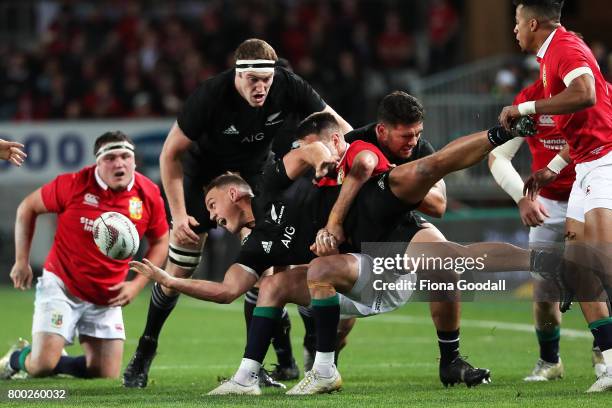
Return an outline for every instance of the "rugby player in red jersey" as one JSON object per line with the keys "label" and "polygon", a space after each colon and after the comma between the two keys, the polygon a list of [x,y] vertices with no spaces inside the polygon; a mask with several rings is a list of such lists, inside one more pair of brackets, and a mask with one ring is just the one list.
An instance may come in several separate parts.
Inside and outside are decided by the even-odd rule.
{"label": "rugby player in red jersey", "polygon": [[[564,243],[567,203],[575,176],[574,165],[569,165],[562,170],[554,182],[541,189],[538,198],[534,201],[523,195],[523,181],[511,162],[525,140],[532,156],[532,171],[534,172],[545,167],[556,154],[565,147],[566,141],[557,129],[551,115],[535,114],[534,118],[537,128],[537,134],[529,138],[516,138],[493,150],[489,157],[489,166],[492,174],[499,185],[517,203],[522,223],[530,227],[529,238],[530,245]],[[562,321],[558,303],[546,298],[542,280],[534,280],[534,311],[535,328],[540,350],[540,356],[531,374],[523,379],[527,381],[545,381],[562,378],[564,374],[564,367],[559,355],[560,327]],[[519,93],[514,100],[514,105],[544,97],[543,82],[539,79]],[[603,358],[600,349],[595,345],[592,351],[592,358],[597,376],[604,369]]]}
{"label": "rugby player in red jersey", "polygon": [[[608,259],[611,255],[612,231],[612,105],[607,84],[592,52],[580,37],[566,30],[560,23],[563,0],[515,0],[516,10],[516,24],[514,32],[522,50],[537,55],[540,65],[540,75],[544,90],[544,98],[524,102],[516,106],[505,106],[500,115],[500,121],[507,129],[513,120],[521,116],[537,114],[552,115],[557,127],[567,142],[567,146],[544,168],[533,174],[526,182],[525,187],[533,200],[541,187],[553,181],[564,167],[571,161],[575,164],[576,178],[569,196],[566,229],[566,254],[569,259],[590,263],[591,269],[595,270],[609,300],[612,296],[612,263]],[[612,319],[598,289],[600,282],[594,282],[590,289],[592,293],[581,293],[581,308],[603,356],[607,368],[588,391],[597,392],[612,390]],[[580,280],[591,279],[582,274]]]}
{"label": "rugby player in red jersey", "polygon": [[[37,215],[48,213],[57,213],[57,228],[53,244],[45,262],[42,275],[37,281],[31,345],[21,342],[9,351],[0,364],[0,375],[6,380],[21,370],[34,377],[64,374],[80,377],[104,377],[117,378],[120,373],[125,335],[121,306],[127,305],[148,282],[140,274],[130,281],[126,281],[129,259],[115,260],[104,255],[95,244],[92,235],[93,221],[103,213],[110,211],[118,212],[129,218],[135,225],[140,237],[146,237],[149,245],[146,256],[161,267],[166,260],[169,235],[163,200],[159,189],[152,181],[135,171],[134,145],[126,135],[120,132],[107,132],[96,140],[94,149],[96,164],[84,168],[76,173],[62,174],[27,196],[17,210],[15,230],[16,259],[10,275],[16,289],[26,290],[31,287],[33,275],[29,259]],[[76,331],[85,355],[74,357],[62,355],[64,346],[72,343]]]}

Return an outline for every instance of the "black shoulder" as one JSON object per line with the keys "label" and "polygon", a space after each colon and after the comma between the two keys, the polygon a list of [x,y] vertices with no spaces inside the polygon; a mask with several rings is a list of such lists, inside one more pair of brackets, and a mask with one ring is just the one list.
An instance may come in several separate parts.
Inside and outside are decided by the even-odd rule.
{"label": "black shoulder", "polygon": [[350,143],[351,143],[357,140],[361,140],[378,146],[378,143],[376,135],[376,123],[374,123],[355,129],[351,131],[345,135],[345,140]]}

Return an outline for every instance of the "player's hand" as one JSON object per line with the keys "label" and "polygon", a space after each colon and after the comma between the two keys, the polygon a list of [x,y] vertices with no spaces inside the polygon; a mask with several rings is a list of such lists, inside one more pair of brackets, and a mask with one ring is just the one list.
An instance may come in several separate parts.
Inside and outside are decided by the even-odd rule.
{"label": "player's hand", "polygon": [[315,180],[319,180],[324,177],[335,172],[338,165],[338,161],[330,158],[319,162],[316,167],[315,172]]}
{"label": "player's hand", "polygon": [[535,200],[541,188],[549,184],[555,180],[559,175],[554,172],[546,167],[545,167],[530,175],[525,182],[523,190],[523,194],[528,196],[532,201]]}
{"label": "player's hand", "polygon": [[545,207],[541,202],[537,200],[533,201],[528,197],[523,197],[518,203],[519,211],[522,223],[526,226],[533,227],[539,226],[543,224],[546,218],[550,217],[549,213]]}
{"label": "player's hand", "polygon": [[332,236],[335,240],[337,246],[339,247],[346,240],[342,224],[328,223],[324,229],[328,231]]}
{"label": "player's hand", "polygon": [[511,105],[512,106],[507,106],[503,108],[499,116],[499,122],[505,129],[509,131],[511,130],[511,126],[514,120],[522,116],[519,112],[517,106]]}
{"label": "player's hand", "polygon": [[172,233],[174,237],[179,245],[198,245],[200,237],[190,227],[196,227],[200,225],[198,221],[194,217],[187,215],[184,217],[180,217],[173,219],[172,224]]}
{"label": "player's hand", "polygon": [[310,246],[310,250],[318,256],[323,256],[334,255],[339,253],[338,249],[338,245],[336,239],[330,232],[324,228],[319,230],[316,237],[315,243]]}
{"label": "player's hand", "polygon": [[16,142],[6,141],[0,138],[0,159],[9,161],[11,163],[19,167],[21,166],[27,156],[27,154],[23,151],[24,145],[20,143]]}
{"label": "player's hand", "polygon": [[140,285],[133,281],[125,281],[117,284],[109,288],[109,290],[114,291],[120,291],[116,296],[109,300],[109,306],[112,307],[118,306],[120,307],[128,305],[137,295],[141,289]]}
{"label": "player's hand", "polygon": [[10,277],[14,285],[14,288],[24,290],[30,289],[31,287],[33,276],[32,268],[29,264],[25,263],[16,262],[13,266],[10,273]]}
{"label": "player's hand", "polygon": [[143,257],[143,262],[135,261],[129,261],[130,270],[143,275],[148,278],[166,287],[169,280],[170,281],[173,277],[164,270],[156,266],[147,259]]}

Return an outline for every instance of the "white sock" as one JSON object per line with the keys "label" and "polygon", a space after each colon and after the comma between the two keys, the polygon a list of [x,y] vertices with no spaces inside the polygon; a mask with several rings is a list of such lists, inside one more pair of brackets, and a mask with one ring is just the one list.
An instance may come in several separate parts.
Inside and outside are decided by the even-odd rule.
{"label": "white sock", "polygon": [[607,367],[612,367],[612,349],[609,349],[602,352],[602,353],[604,361]]}
{"label": "white sock", "polygon": [[236,373],[233,377],[234,381],[235,381],[241,385],[247,386],[252,385],[258,381],[258,374],[262,364],[254,360],[243,358],[239,367]]}
{"label": "white sock", "polygon": [[334,372],[334,366],[335,352],[321,352],[317,351],[315,356],[315,360],[313,364],[313,369],[322,377],[326,377],[328,378],[332,376]]}

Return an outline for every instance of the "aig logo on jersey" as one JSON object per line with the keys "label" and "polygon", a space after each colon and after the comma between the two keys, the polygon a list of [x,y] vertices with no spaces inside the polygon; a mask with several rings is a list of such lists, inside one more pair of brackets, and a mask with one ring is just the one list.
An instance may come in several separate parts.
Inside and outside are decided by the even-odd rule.
{"label": "aig logo on jersey", "polygon": [[142,217],[143,213],[142,200],[138,197],[132,197],[129,201],[129,212],[130,218],[136,220],[140,220]]}

